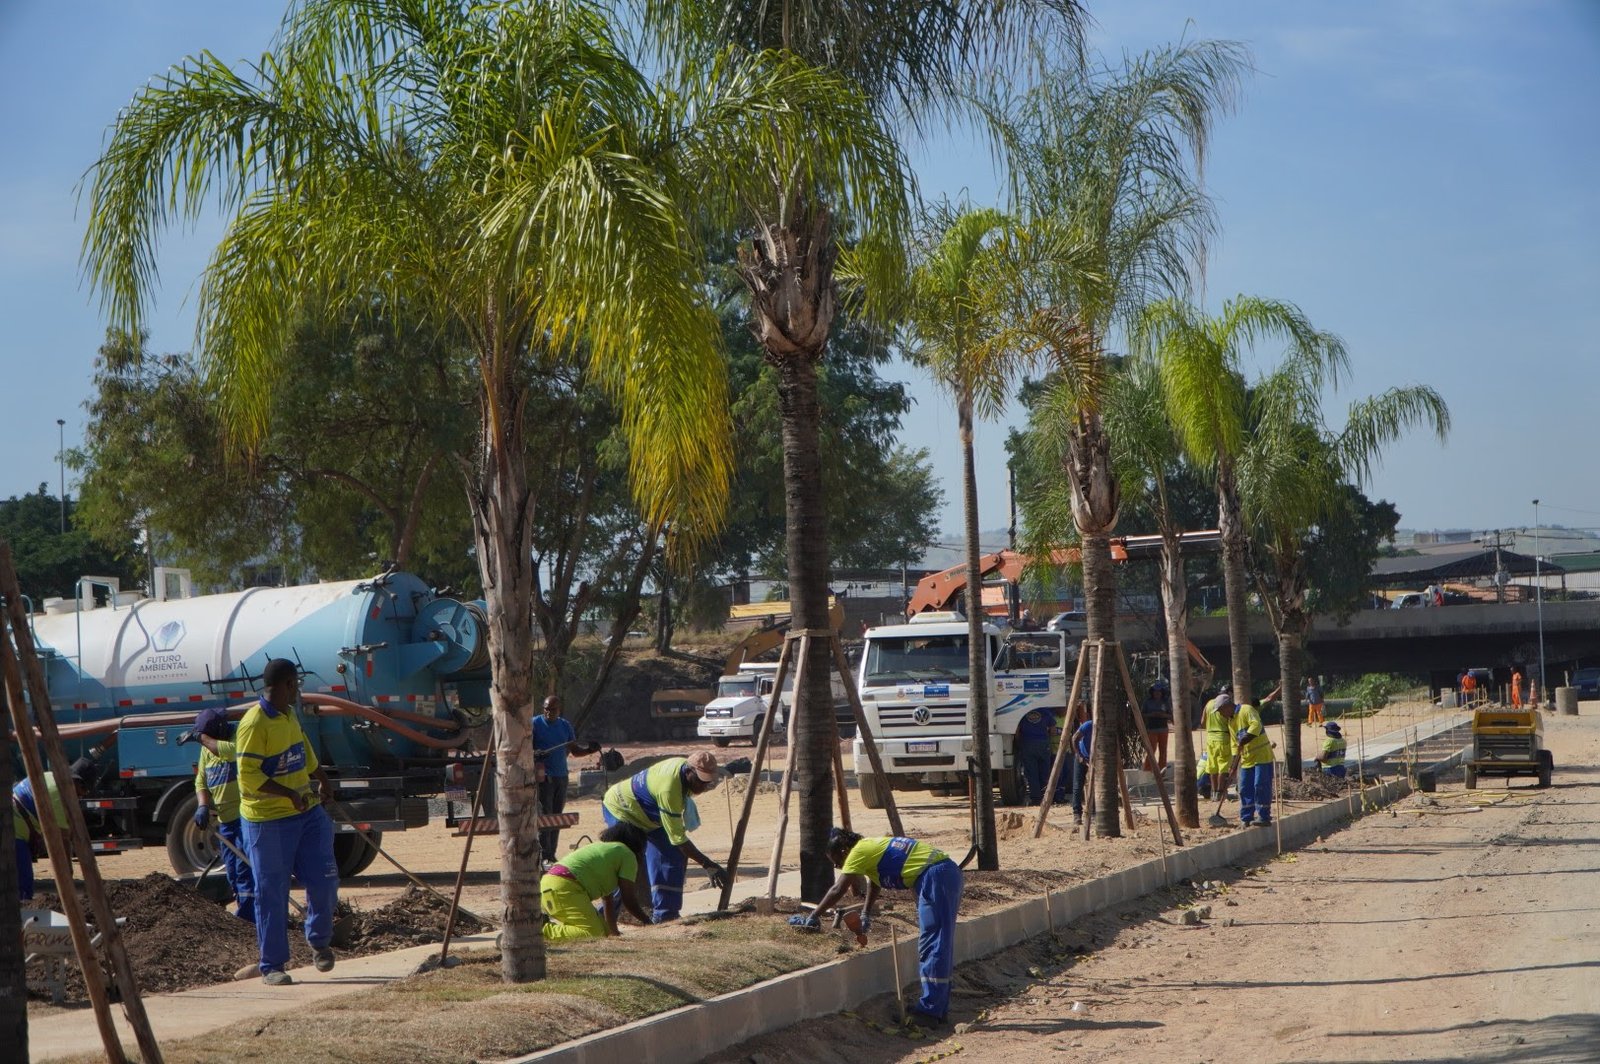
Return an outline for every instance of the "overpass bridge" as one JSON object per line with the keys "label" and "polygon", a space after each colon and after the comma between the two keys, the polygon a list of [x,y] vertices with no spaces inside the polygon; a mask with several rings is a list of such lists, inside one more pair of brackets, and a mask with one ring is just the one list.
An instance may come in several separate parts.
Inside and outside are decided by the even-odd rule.
{"label": "overpass bridge", "polygon": [[[1307,636],[1307,673],[1349,675],[1375,671],[1427,676],[1433,689],[1455,686],[1456,675],[1467,666],[1493,669],[1497,685],[1508,682],[1512,666],[1520,664],[1525,678],[1537,679],[1539,656],[1539,617],[1536,603],[1462,605],[1358,612],[1343,626],[1330,616],[1317,616]],[[1550,689],[1562,685],[1566,676],[1582,665],[1600,665],[1600,600],[1543,603],[1543,625],[1547,682]],[[1230,658],[1225,617],[1191,618],[1188,636],[1217,667],[1219,677],[1226,675]],[[1251,674],[1262,677],[1278,675],[1276,636],[1265,616],[1250,617]],[[1138,637],[1130,628],[1126,637],[1147,638],[1141,623]]]}

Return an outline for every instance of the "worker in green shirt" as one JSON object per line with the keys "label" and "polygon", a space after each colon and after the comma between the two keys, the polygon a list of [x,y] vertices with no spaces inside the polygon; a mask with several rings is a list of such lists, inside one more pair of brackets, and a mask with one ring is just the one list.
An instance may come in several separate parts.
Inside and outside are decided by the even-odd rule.
{"label": "worker in green shirt", "polygon": [[[624,908],[644,925],[652,921],[639,904],[635,890],[639,859],[646,845],[646,832],[634,825],[622,822],[606,829],[597,841],[573,851],[562,861],[551,865],[541,878],[541,907],[547,919],[542,930],[543,937],[556,942],[619,935],[617,923],[620,908]],[[603,915],[593,904],[597,899],[603,902]]]}
{"label": "worker in green shirt", "polygon": [[1342,735],[1340,725],[1336,722],[1326,722],[1323,726],[1325,736],[1319,756],[1314,760],[1324,774],[1341,779],[1345,778],[1347,771],[1345,762],[1348,743]]}
{"label": "worker in green shirt", "polygon": [[1265,732],[1265,726],[1258,709],[1253,705],[1245,704],[1238,707],[1233,723],[1237,729],[1235,737],[1239,761],[1239,790],[1241,823],[1246,827],[1255,823],[1268,827],[1272,821],[1274,758],[1273,747]]}
{"label": "worker in green shirt", "polygon": [[[11,794],[15,843],[14,848],[19,896],[23,902],[34,898],[33,862],[47,853],[44,828],[38,811],[34,790],[29,779],[23,778],[13,786]],[[52,771],[46,771],[43,777],[50,805],[57,826],[63,831],[67,830],[67,812]],[[9,751],[2,756],[10,756]]]}
{"label": "worker in green shirt", "polygon": [[222,860],[229,885],[235,897],[237,917],[254,924],[256,917],[254,877],[250,864],[241,857],[246,845],[241,824],[236,745],[231,739],[233,727],[225,708],[213,707],[201,710],[187,738],[200,742],[202,748],[197,763],[195,786],[198,802],[194,818],[195,826],[204,833],[214,825],[218,836],[229,844],[221,846]]}
{"label": "worker in green shirt", "polygon": [[602,812],[608,827],[625,821],[647,832],[645,857],[652,896],[652,923],[662,923],[679,917],[688,859],[693,859],[710,873],[711,886],[722,887],[727,871],[701,852],[690,839],[684,817],[688,797],[706,792],[717,780],[719,771],[715,756],[705,750],[686,757],[667,758],[611,786],[604,796]]}
{"label": "worker in green shirt", "polygon": [[867,837],[836,827],[830,831],[827,848],[829,859],[840,870],[836,881],[810,914],[792,916],[789,922],[800,929],[819,930],[822,916],[840,901],[846,893],[865,879],[868,884],[860,924],[862,934],[870,929],[870,917],[882,889],[908,889],[916,893],[919,928],[919,967],[921,978],[921,996],[909,1017],[929,1026],[945,1024],[949,1012],[950,982],[954,961],[955,926],[962,890],[962,876],[959,866],[944,853],[927,843],[904,837]]}
{"label": "worker in green shirt", "polygon": [[1237,710],[1230,687],[1223,686],[1216,697],[1205,706],[1204,721],[1206,741],[1206,758],[1213,796],[1221,800],[1225,795],[1234,751],[1233,742],[1234,727],[1232,723]]}
{"label": "worker in green shirt", "polygon": [[330,946],[340,878],[333,854],[333,822],[322,806],[323,794],[333,788],[296,716],[301,681],[295,663],[281,658],[268,661],[261,675],[266,694],[241,719],[235,739],[246,851],[254,873],[256,892],[256,923],[263,981],[276,987],[294,982],[288,974],[287,906],[291,875],[304,886],[307,896],[305,935],[319,973],[332,970],[336,959]]}

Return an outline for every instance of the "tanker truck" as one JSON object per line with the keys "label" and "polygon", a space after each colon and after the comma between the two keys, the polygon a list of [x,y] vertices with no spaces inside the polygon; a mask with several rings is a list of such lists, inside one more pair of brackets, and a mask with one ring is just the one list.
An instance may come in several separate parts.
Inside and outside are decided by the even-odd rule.
{"label": "tanker truck", "polygon": [[370,865],[377,852],[356,827],[374,836],[426,825],[431,797],[463,802],[480,775],[489,721],[489,675],[485,618],[481,604],[438,594],[413,574],[389,571],[370,579],[187,597],[187,574],[157,570],[155,599],[121,591],[114,578],[84,577],[73,600],[50,599],[29,614],[30,627],[46,676],[52,709],[71,758],[93,759],[83,803],[95,850],[103,854],[162,843],[179,875],[203,870],[214,856],[211,834],[195,829],[193,780],[199,747],[181,741],[203,707],[232,707],[235,719],[259,697],[261,669],[273,657],[295,661],[302,672],[301,724],[355,823],[336,822],[335,854],[342,876],[356,875]]}

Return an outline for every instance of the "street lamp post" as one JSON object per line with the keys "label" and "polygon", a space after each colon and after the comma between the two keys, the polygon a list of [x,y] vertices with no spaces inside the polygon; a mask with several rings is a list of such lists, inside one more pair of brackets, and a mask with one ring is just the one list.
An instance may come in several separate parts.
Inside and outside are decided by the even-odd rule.
{"label": "street lamp post", "polygon": [[60,532],[64,535],[66,516],[66,502],[64,484],[64,419],[58,418],[56,422],[58,426],[58,457],[60,504]]}
{"label": "street lamp post", "polygon": [[1536,607],[1538,631],[1539,661],[1539,679],[1541,702],[1549,698],[1546,684],[1545,654],[1542,609],[1542,584],[1541,565],[1539,553],[1539,518],[1538,514],[1539,500],[1535,498],[1532,502],[1534,508],[1535,524],[1534,528],[1536,584]]}

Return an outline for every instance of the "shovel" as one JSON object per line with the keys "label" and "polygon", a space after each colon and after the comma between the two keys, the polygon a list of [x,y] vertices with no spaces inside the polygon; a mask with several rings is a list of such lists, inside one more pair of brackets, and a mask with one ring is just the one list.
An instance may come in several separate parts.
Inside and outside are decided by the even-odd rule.
{"label": "shovel", "polygon": [[1223,780],[1215,811],[1208,820],[1209,826],[1224,827],[1229,823],[1221,814],[1222,807],[1226,799],[1228,786],[1240,762],[1243,749],[1236,749],[1226,771],[1223,776]]}

